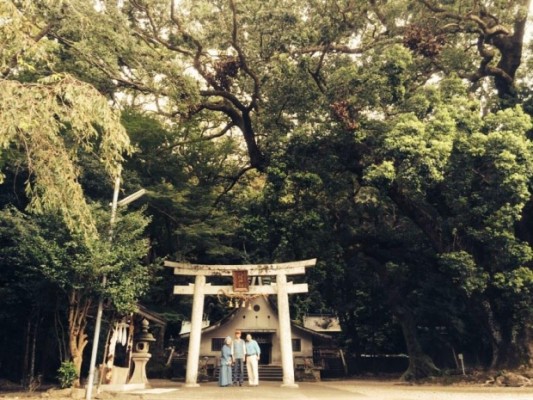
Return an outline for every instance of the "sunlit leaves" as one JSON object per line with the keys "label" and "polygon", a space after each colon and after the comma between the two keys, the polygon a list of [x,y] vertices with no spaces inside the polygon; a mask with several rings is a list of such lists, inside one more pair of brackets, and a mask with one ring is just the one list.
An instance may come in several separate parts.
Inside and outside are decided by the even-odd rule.
{"label": "sunlit leaves", "polygon": [[27,183],[27,191],[30,196],[32,208],[39,213],[48,210],[60,210],[70,228],[91,235],[95,234],[95,226],[85,200],[83,191],[78,181],[79,170],[77,164],[78,152],[93,152],[98,154],[99,160],[111,176],[116,176],[124,153],[131,150],[128,138],[117,113],[110,108],[105,98],[98,93],[94,88],[67,75],[49,77],[40,83],[24,84],[10,80],[0,81],[0,89],[3,95],[0,99],[0,148],[13,146],[22,150],[27,156],[26,165],[32,176]]}
{"label": "sunlit leaves", "polygon": [[[40,26],[34,23],[15,6],[15,2],[9,1],[4,1],[0,3],[0,76],[5,78],[7,76],[16,76],[28,71],[33,71],[36,65],[41,63],[48,64],[51,60],[50,53],[59,48],[57,43],[44,37],[49,27],[44,25]],[[21,0],[18,4],[28,9],[34,9],[35,5],[29,0]]]}
{"label": "sunlit leaves", "polygon": [[533,294],[533,269],[526,267],[521,267],[509,272],[499,273],[495,274],[494,281],[496,287],[507,290],[511,289],[514,292],[518,294],[523,293],[527,295]]}
{"label": "sunlit leaves", "polygon": [[486,289],[489,281],[489,275],[479,266],[477,264],[472,255],[464,251],[457,251],[455,252],[445,253],[440,255],[439,260],[441,267],[444,268],[446,274],[451,276],[451,278],[455,284],[459,286],[469,296],[477,292],[481,292]]}

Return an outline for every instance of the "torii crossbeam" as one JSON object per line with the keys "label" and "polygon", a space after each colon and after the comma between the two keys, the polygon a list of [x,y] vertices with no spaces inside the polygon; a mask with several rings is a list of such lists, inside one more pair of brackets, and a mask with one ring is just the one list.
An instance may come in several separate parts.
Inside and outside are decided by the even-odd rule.
{"label": "torii crossbeam", "polygon": [[[278,300],[279,326],[281,341],[280,345],[283,371],[283,386],[290,387],[299,387],[295,385],[288,294],[309,292],[307,284],[295,284],[287,281],[287,275],[305,274],[305,268],[316,265],[316,259],[307,260],[284,263],[236,265],[209,265],[182,263],[165,261],[165,266],[174,268],[174,275],[182,275],[195,276],[195,284],[173,286],[175,295],[193,295],[193,304],[185,386],[192,387],[200,386],[197,384],[201,337],[202,319],[205,295],[215,295],[221,292],[234,294],[234,286],[214,286],[206,282],[206,276],[232,276],[235,271],[246,271],[248,276],[276,276],[276,283],[269,285],[254,285],[247,288],[246,294],[255,295],[268,295],[277,294]],[[242,290],[238,294],[243,294]]]}

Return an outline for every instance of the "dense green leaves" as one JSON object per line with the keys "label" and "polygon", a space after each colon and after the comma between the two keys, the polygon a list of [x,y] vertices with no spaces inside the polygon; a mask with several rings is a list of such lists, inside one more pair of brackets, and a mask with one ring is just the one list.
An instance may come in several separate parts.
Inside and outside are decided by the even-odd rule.
{"label": "dense green leaves", "polygon": [[[105,292],[121,311],[127,311],[146,287],[149,271],[138,262],[148,250],[142,231],[147,222],[139,213],[122,216],[111,246],[107,239],[105,214],[88,206],[84,196],[108,202],[108,175],[115,175],[122,160],[124,194],[144,186],[150,193],[139,202],[151,216],[149,259],[161,257],[205,263],[267,262],[319,257],[318,265],[307,274],[311,295],[295,297],[292,307],[295,319],[310,311],[336,311],[343,321],[345,345],[356,354],[372,352],[409,352],[411,364],[406,376],[417,378],[437,371],[430,356],[471,349],[471,358],[495,367],[515,366],[533,359],[527,337],[531,337],[532,239],[530,224],[532,165],[530,82],[522,79],[531,69],[524,61],[526,10],[531,1],[338,1],[333,4],[321,1],[181,1],[151,0],[95,3],[80,0],[48,1],[6,2],[0,8],[5,23],[1,24],[0,166],[15,187],[17,172],[22,167],[33,209],[43,215],[28,217],[27,231],[6,211],[4,237],[12,230],[21,238],[19,255],[13,242],[6,247],[8,265],[36,264],[39,268],[16,270],[24,275],[42,274],[49,286],[100,293],[98,277],[105,273],[110,279]],[[159,271],[165,278],[149,294],[154,308],[187,316],[188,302],[171,298],[171,271]],[[11,203],[18,193],[2,186],[2,198]],[[225,310],[210,300],[212,316],[221,316]],[[11,299],[21,305],[27,300],[9,291]],[[121,121],[108,104],[123,109]],[[62,214],[70,231],[55,218]]]}

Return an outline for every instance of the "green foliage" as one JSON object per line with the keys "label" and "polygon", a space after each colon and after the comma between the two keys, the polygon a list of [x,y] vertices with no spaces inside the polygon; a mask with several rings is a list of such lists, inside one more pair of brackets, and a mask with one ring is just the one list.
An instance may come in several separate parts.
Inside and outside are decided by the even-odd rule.
{"label": "green foliage", "polygon": [[70,388],[78,378],[78,373],[77,375],[76,369],[73,362],[69,361],[63,361],[61,365],[57,372],[59,373],[57,377],[60,383],[60,388]]}
{"label": "green foliage", "polygon": [[469,297],[475,293],[483,292],[487,288],[489,279],[489,274],[481,269],[476,263],[472,255],[464,251],[459,251],[455,252],[442,254],[439,257],[440,266],[445,269],[445,274],[452,277],[453,282],[464,290]]}
{"label": "green foliage", "polygon": [[25,165],[31,175],[26,184],[26,191],[31,200],[31,209],[35,212],[60,212],[70,229],[90,237],[96,234],[95,225],[78,180],[79,174],[78,157],[83,153],[95,153],[99,161],[111,176],[117,175],[123,154],[132,150],[126,132],[120,123],[118,113],[110,107],[106,99],[94,87],[67,74],[51,73],[48,69],[55,59],[55,52],[58,47],[57,41],[49,40],[29,15],[38,12],[41,7],[51,6],[53,2],[37,2],[23,1],[18,3],[4,2],[0,7],[0,17],[4,21],[1,27],[3,44],[0,56],[0,70],[2,74],[0,89],[3,94],[0,100],[0,158],[4,158],[9,149],[17,149],[26,154]]}
{"label": "green foliage", "polygon": [[[406,314],[414,318],[412,326],[446,327],[452,346],[478,349],[478,355],[489,352],[487,343],[496,343],[490,332],[501,330],[505,348],[512,349],[531,318],[531,234],[526,217],[531,195],[532,170],[531,123],[516,89],[527,72],[520,64],[524,1],[444,1],[432,8],[422,1],[335,2],[283,0],[272,3],[257,0],[228,2],[151,0],[100,4],[80,0],[2,3],[1,7],[0,63],[4,98],[0,103],[0,167],[9,174],[22,164],[29,172],[27,187],[35,210],[43,215],[20,218],[5,214],[4,236],[6,260],[16,265],[31,264],[19,277],[42,277],[62,290],[86,288],[91,295],[103,291],[95,278],[105,272],[110,279],[106,292],[121,311],[130,310],[136,295],[144,292],[150,272],[139,261],[148,247],[141,234],[148,221],[138,213],[119,216],[112,245],[106,239],[108,212],[87,206],[81,190],[100,200],[106,198],[106,176],[115,174],[124,151],[129,152],[123,171],[125,193],[144,186],[151,194],[135,207],[147,204],[152,259],[163,257],[207,263],[261,262],[319,257],[318,266],[307,274],[312,296],[295,298],[292,311],[297,318],[309,311],[337,309],[345,327],[346,341],[355,352],[404,351],[399,339],[399,325],[406,326]],[[162,285],[150,293],[162,304],[185,302],[167,299],[172,279],[160,270]],[[108,105],[109,98],[124,109],[121,122]],[[20,240],[21,254],[7,237],[11,229]],[[57,219],[57,209],[62,213],[70,231]],[[120,122],[125,125],[132,142],[130,146]],[[75,228],[91,233],[86,240]],[[425,360],[418,352],[411,359]],[[24,219],[32,220],[23,230]]]}
{"label": "green foliage", "polygon": [[32,200],[31,207],[34,211],[43,213],[47,210],[60,211],[71,229],[90,235],[95,235],[95,228],[78,179],[78,169],[76,163],[78,151],[97,152],[102,163],[111,175],[116,174],[124,151],[130,150],[129,141],[116,113],[110,109],[105,98],[88,85],[80,82],[69,76],[54,76],[35,84],[22,84],[16,81],[4,80],[0,82],[3,94],[0,104],[0,147],[6,149],[11,146],[17,146],[29,156],[27,166],[33,178],[28,181],[26,190]]}
{"label": "green foliage", "polygon": [[530,295],[533,289],[533,270],[528,267],[519,267],[509,272],[503,273],[496,273],[494,276],[494,282],[495,286],[501,289],[508,290],[518,294],[523,294]]}
{"label": "green foliage", "polygon": [[[192,124],[182,128],[168,127],[153,117],[130,109],[122,115],[124,122],[132,138],[132,143],[140,150],[128,159],[126,167],[129,182],[143,187],[150,191],[149,206],[154,214],[149,230],[162,239],[155,244],[155,250],[163,255],[172,254],[176,259],[193,258],[201,258],[207,263],[213,260],[224,258],[229,262],[242,257],[235,248],[235,240],[232,236],[239,223],[236,217],[222,207],[213,206],[231,177],[239,169],[239,160],[229,161],[228,156],[237,152],[237,141],[232,138],[226,138],[215,141],[209,141],[202,138],[205,132],[201,126]],[[232,198],[223,199],[231,209]]]}
{"label": "green foliage", "polygon": [[56,259],[58,246],[48,246],[49,243],[41,239],[39,228],[35,220],[28,215],[22,213],[13,208],[7,208],[0,211],[0,265],[1,269],[0,292],[2,296],[2,302],[7,306],[0,314],[6,324],[12,318],[11,310],[16,310],[22,315],[28,315],[36,308],[40,307],[42,298],[46,297],[46,293],[50,290],[50,282],[43,280],[40,271],[40,266]]}
{"label": "green foliage", "polygon": [[[97,208],[93,211],[102,231],[102,239],[87,244],[86,240],[69,232],[58,217],[53,215],[33,216],[32,218],[12,209],[4,210],[1,218],[5,227],[0,234],[4,244],[2,254],[3,265],[10,265],[19,271],[34,274],[34,279],[53,285],[66,295],[72,291],[82,291],[86,297],[101,292],[101,274],[107,274],[108,280],[105,290],[102,295],[111,300],[114,306],[121,312],[128,312],[134,309],[139,298],[144,294],[151,279],[151,270],[142,261],[148,250],[147,240],[143,236],[148,220],[141,212],[128,213],[117,220],[112,243],[106,235],[108,228],[108,214],[103,210]],[[25,281],[19,290],[31,297],[30,281]]]}

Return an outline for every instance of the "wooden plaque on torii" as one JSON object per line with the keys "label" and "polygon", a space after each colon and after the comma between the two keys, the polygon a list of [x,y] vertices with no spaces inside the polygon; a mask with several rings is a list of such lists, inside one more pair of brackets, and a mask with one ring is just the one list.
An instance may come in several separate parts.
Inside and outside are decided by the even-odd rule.
{"label": "wooden plaque on torii", "polygon": [[233,271],[233,291],[236,292],[249,292],[248,271],[246,270],[236,270],[238,271]]}

